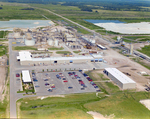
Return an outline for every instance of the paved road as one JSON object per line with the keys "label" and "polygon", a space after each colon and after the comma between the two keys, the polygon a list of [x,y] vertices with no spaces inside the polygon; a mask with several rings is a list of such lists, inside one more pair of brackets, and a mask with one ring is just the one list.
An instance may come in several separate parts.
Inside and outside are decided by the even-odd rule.
{"label": "paved road", "polygon": [[[10,118],[16,118],[17,117],[16,110],[16,103],[15,94],[14,77],[13,79],[14,76],[13,71],[14,65],[13,61],[16,59],[13,59],[12,46],[12,42],[11,44],[12,40],[10,38],[9,40],[9,57],[10,71]],[[9,34],[9,39],[11,36],[11,34]]]}

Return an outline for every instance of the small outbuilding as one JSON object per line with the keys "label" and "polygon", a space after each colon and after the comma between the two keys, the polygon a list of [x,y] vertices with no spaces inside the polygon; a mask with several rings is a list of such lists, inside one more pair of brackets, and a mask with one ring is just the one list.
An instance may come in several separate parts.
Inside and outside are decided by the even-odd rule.
{"label": "small outbuilding", "polygon": [[32,82],[31,79],[30,75],[29,70],[22,70],[22,77],[23,83],[31,83]]}
{"label": "small outbuilding", "polygon": [[105,70],[103,72],[116,84],[121,88],[124,89],[132,89],[136,88],[136,82],[135,82],[127,76],[118,70],[119,69],[113,68],[105,68]]}

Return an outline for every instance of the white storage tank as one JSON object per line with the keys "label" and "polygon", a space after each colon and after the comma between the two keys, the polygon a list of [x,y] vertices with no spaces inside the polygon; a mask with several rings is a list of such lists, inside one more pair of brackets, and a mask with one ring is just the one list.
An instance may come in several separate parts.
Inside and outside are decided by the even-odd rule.
{"label": "white storage tank", "polygon": [[25,45],[30,46],[34,46],[35,44],[35,39],[32,38],[32,40],[28,39],[25,39]]}
{"label": "white storage tank", "polygon": [[53,46],[53,40],[50,39],[46,42],[48,42],[48,45]]}

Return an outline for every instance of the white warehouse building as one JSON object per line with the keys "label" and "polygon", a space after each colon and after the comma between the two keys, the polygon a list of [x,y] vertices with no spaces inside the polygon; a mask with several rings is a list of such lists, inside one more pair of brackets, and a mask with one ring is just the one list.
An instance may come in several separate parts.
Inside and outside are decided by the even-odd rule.
{"label": "white warehouse building", "polygon": [[31,83],[32,82],[31,79],[30,75],[29,70],[22,70],[22,77],[23,83]]}
{"label": "white warehouse building", "polygon": [[39,65],[46,64],[52,64],[56,63],[54,64],[58,63],[56,64],[67,63],[78,63],[93,62],[103,62],[102,56],[100,55],[92,55],[86,56],[70,57],[54,57],[38,58],[33,58],[31,53],[28,51],[21,51],[20,53],[19,51],[19,56],[17,56],[17,60],[20,61],[21,66],[22,65],[36,65],[41,64]]}
{"label": "white warehouse building", "polygon": [[132,89],[136,88],[136,82],[135,82],[124,74],[117,69],[115,68],[105,68],[105,70],[103,72],[116,84],[121,88],[124,89]]}

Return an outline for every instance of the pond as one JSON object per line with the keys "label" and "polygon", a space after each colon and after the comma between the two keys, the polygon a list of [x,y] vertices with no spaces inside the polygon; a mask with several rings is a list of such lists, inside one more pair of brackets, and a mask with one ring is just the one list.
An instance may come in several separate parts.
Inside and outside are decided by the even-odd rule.
{"label": "pond", "polygon": [[86,19],[85,21],[92,23],[97,26],[102,27],[106,30],[109,31],[111,31],[123,34],[150,34],[150,22],[146,22],[134,23],[130,23],[122,22],[118,20],[90,20]]}
{"label": "pond", "polygon": [[125,23],[127,22],[123,22],[118,20],[97,20],[87,19],[83,19],[86,21],[92,23]]}
{"label": "pond", "polygon": [[21,28],[33,28],[38,27],[41,26],[39,27],[44,26],[48,26],[52,24],[52,21],[50,20],[11,20],[9,21],[0,21],[0,30],[13,30],[14,27]]}

